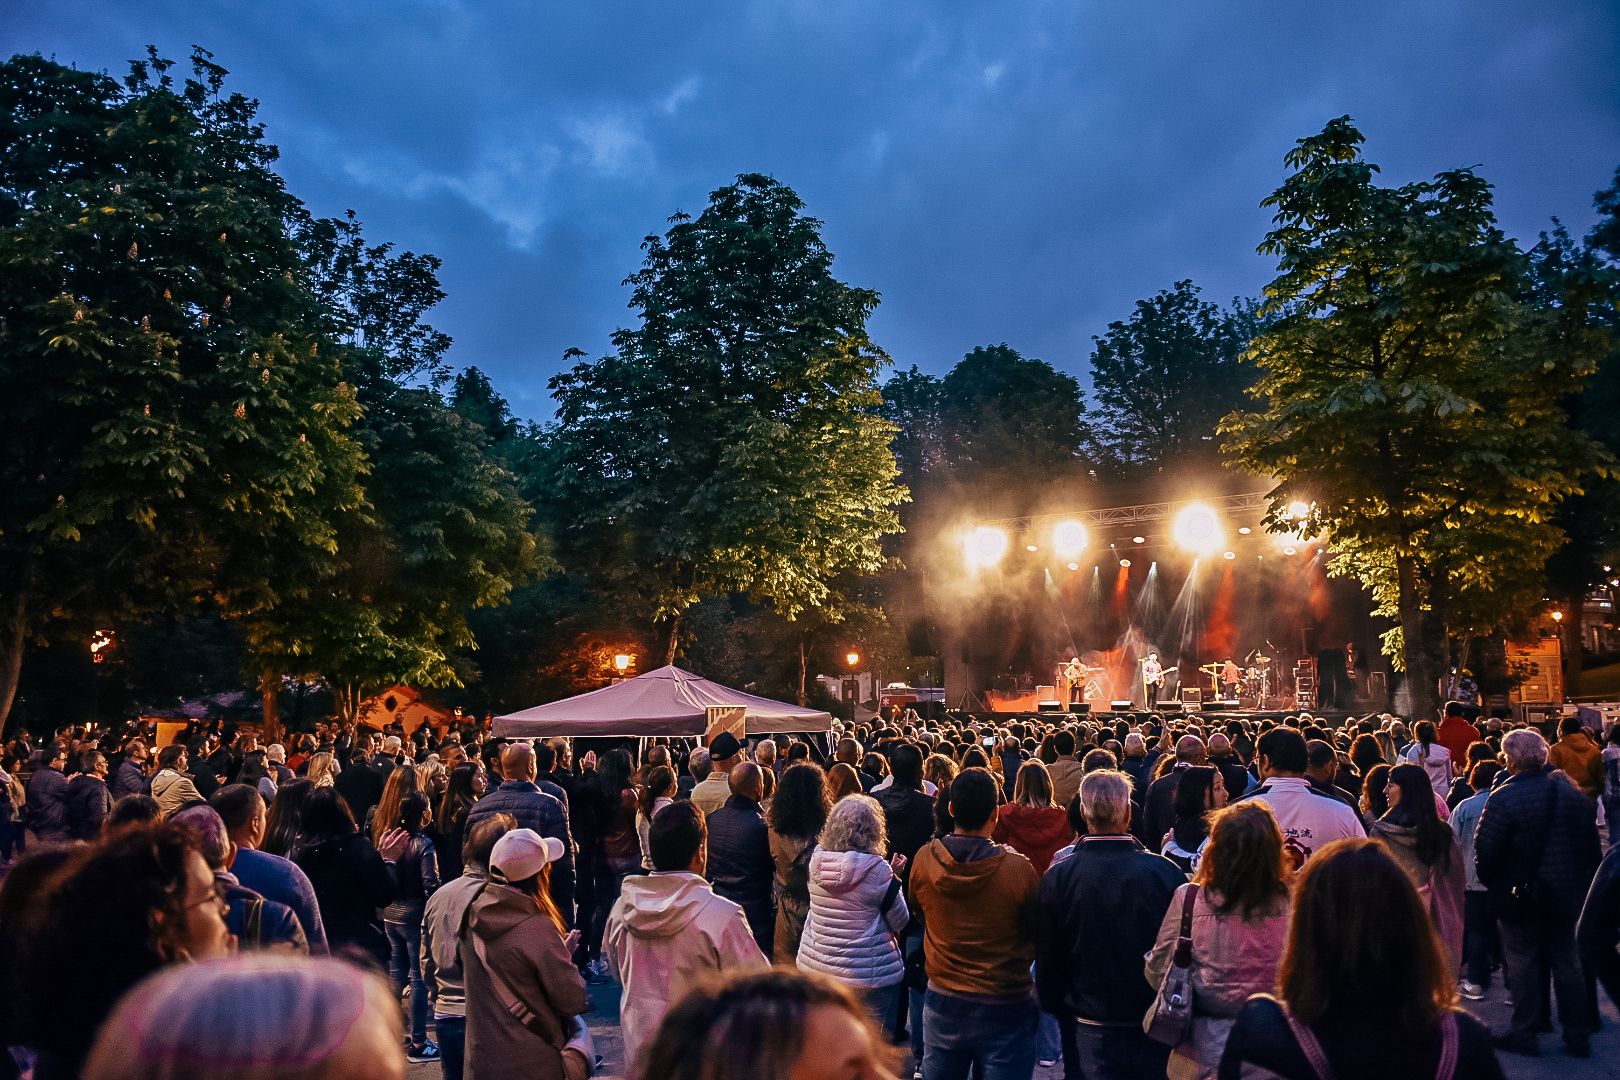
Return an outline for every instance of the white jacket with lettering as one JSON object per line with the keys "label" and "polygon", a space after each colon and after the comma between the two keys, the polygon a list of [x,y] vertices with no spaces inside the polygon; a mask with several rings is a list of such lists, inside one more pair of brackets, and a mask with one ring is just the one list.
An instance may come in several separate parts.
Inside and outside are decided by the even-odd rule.
{"label": "white jacket with lettering", "polygon": [[1284,834],[1285,846],[1296,866],[1302,865],[1312,853],[1331,841],[1343,838],[1365,836],[1365,831],[1359,814],[1346,803],[1313,788],[1308,779],[1294,776],[1273,776],[1242,800],[1263,803],[1271,809]]}
{"label": "white jacket with lettering", "polygon": [[[887,862],[877,855],[856,851],[829,851],[819,848],[812,855],[809,876],[810,907],[797,958],[799,968],[828,975],[854,986],[866,988],[891,986],[903,980],[904,962],[894,936],[903,932],[910,916],[902,893],[890,887],[896,878]],[[888,911],[882,910],[887,896]]]}

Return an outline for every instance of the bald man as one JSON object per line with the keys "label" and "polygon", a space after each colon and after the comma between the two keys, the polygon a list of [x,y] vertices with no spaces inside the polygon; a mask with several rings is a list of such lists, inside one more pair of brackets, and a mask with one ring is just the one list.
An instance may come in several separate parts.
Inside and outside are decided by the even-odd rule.
{"label": "bald man", "polygon": [[511,813],[520,828],[529,828],[543,836],[553,837],[563,842],[564,854],[551,872],[550,893],[566,923],[572,927],[575,916],[575,865],[566,809],[559,799],[541,789],[537,783],[537,762],[533,747],[528,742],[514,742],[503,749],[500,761],[503,781],[474,804],[468,814],[466,828],[467,835],[483,820],[497,813]]}
{"label": "bald man", "polygon": [[741,905],[756,941],[766,956],[772,955],[774,943],[775,907],[773,896],[774,867],[765,819],[760,804],[763,794],[763,778],[759,765],[743,760],[732,767],[729,775],[730,795],[725,804],[708,816],[709,849],[707,875],[718,895]]}

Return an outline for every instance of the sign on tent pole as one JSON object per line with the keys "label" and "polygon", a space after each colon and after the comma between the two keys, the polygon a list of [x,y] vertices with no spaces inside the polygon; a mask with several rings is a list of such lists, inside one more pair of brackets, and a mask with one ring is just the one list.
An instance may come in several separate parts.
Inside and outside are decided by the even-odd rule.
{"label": "sign on tent pole", "polygon": [[747,708],[742,706],[711,706],[706,707],[707,722],[703,745],[708,746],[721,732],[729,731],[740,741],[745,741]]}

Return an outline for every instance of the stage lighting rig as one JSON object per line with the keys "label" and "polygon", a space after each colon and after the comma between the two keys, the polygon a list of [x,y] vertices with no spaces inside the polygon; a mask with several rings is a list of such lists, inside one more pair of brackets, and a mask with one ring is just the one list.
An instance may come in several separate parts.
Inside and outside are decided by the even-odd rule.
{"label": "stage lighting rig", "polygon": [[1059,557],[1071,560],[1085,550],[1088,542],[1087,530],[1083,524],[1077,521],[1067,520],[1057,524],[1052,530],[1052,543]]}
{"label": "stage lighting rig", "polygon": [[1218,516],[1212,507],[1201,503],[1194,503],[1185,507],[1176,517],[1173,532],[1176,542],[1188,551],[1202,556],[1221,549],[1224,539],[1223,531]]}
{"label": "stage lighting rig", "polygon": [[997,565],[1005,555],[1009,546],[1009,537],[1005,530],[989,526],[979,526],[970,530],[966,535],[964,541],[964,560],[970,570],[985,569]]}

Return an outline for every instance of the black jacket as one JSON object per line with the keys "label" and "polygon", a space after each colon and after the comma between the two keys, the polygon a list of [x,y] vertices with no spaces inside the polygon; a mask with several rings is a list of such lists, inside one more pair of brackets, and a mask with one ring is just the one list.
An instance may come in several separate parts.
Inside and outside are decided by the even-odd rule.
{"label": "black jacket", "polygon": [[[1537,883],[1541,910],[1548,916],[1572,924],[1577,917],[1600,859],[1601,851],[1592,804],[1564,776],[1547,766],[1538,771],[1511,775],[1486,801],[1475,833],[1474,852],[1478,877],[1495,899],[1502,900],[1515,885],[1534,879]],[[1552,821],[1548,821],[1549,789],[1552,801]]]}
{"label": "black jacket", "polygon": [[[1437,1075],[1441,1048],[1441,1035],[1438,1029],[1412,1035],[1390,1017],[1337,1017],[1329,1015],[1311,1028],[1332,1068],[1336,1080],[1430,1080]],[[1244,1005],[1224,1049],[1217,1075],[1220,1080],[1239,1080],[1256,1072],[1286,1080],[1317,1080],[1318,1075],[1300,1049],[1279,1003],[1272,997],[1257,994]],[[1489,1030],[1467,1012],[1457,1012],[1458,1056],[1453,1076],[1462,1080],[1502,1080],[1503,1074],[1492,1046]]]}
{"label": "black jacket", "polygon": [[890,856],[897,853],[905,856],[908,862],[905,875],[909,876],[909,864],[918,850],[932,838],[934,827],[934,800],[921,791],[892,784],[874,795],[884,812]]}
{"label": "black jacket", "polygon": [[746,907],[771,904],[774,878],[774,861],[770,851],[767,825],[758,802],[734,794],[708,818],[708,853],[707,875],[718,895]]}
{"label": "black jacket", "polygon": [[150,791],[150,779],[141,767],[131,760],[125,760],[120,763],[113,772],[109,782],[110,791],[114,800],[131,794],[148,795]]}
{"label": "black jacket", "polygon": [[1133,831],[1142,844],[1154,853],[1162,848],[1164,837],[1174,823],[1174,805],[1176,791],[1185,766],[1172,766],[1170,771],[1150,784],[1142,801],[1140,813]]}
{"label": "black jacket", "polygon": [[103,780],[88,774],[80,774],[69,782],[66,795],[69,833],[74,840],[93,840],[99,837],[103,821],[112,808],[113,800],[107,785]]}
{"label": "black jacket", "polygon": [[342,769],[334,781],[334,787],[347,803],[356,820],[363,822],[368,811],[379,803],[386,781],[385,776],[364,761],[356,760]]}
{"label": "black jacket", "polygon": [[1075,1016],[1093,1022],[1139,1027],[1156,991],[1142,974],[1144,956],[1151,950],[1176,889],[1187,882],[1185,874],[1170,860],[1146,851],[1131,836],[1081,837],[1074,855],[1050,868],[1041,884],[1036,956],[1036,988],[1042,1009],[1055,1015]]}
{"label": "black jacket", "polygon": [[290,858],[308,877],[314,889],[330,948],[335,952],[347,946],[359,947],[387,961],[388,949],[376,911],[388,905],[397,895],[395,868],[384,862],[369,840],[357,832],[312,844],[295,847]]}
{"label": "black jacket", "polygon": [[1611,847],[1602,861],[1589,891],[1578,923],[1576,936],[1583,963],[1589,973],[1596,977],[1612,1001],[1620,1007],[1620,954],[1616,951],[1620,943],[1620,844]]}
{"label": "black jacket", "polygon": [[47,766],[41,766],[30,776],[26,792],[27,827],[42,840],[70,840],[67,796],[69,783],[61,771]]}
{"label": "black jacket", "polygon": [[561,802],[531,782],[509,780],[504,782],[477,801],[468,813],[463,834],[470,834],[479,822],[493,814],[503,812],[511,814],[520,828],[528,828],[543,836],[550,836],[563,842],[565,854],[553,867],[550,882],[550,895],[570,928],[575,918],[574,906],[576,885],[574,859],[566,812]]}

